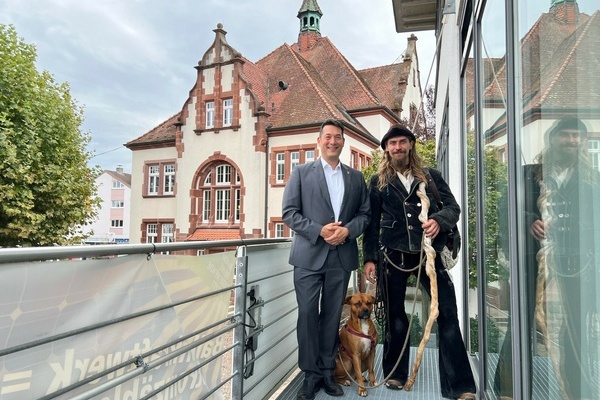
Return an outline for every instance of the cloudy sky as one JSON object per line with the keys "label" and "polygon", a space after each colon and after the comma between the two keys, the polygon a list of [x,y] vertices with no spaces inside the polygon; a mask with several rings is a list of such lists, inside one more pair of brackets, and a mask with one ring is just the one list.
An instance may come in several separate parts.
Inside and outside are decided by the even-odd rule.
{"label": "cloudy sky", "polygon": [[[20,37],[38,48],[38,69],[50,71],[58,82],[69,82],[73,96],[84,109],[85,120],[82,130],[92,134],[90,149],[96,154],[91,163],[112,170],[120,163],[127,172],[131,172],[131,153],[123,144],[145,133],[181,109],[195,80],[197,63],[214,39],[213,29],[221,22],[228,33],[227,41],[250,60],[257,61],[284,43],[291,44],[296,42],[299,29],[297,14],[303,0],[0,0],[0,23],[14,25]],[[321,30],[358,70],[400,61],[410,33],[396,34],[391,0],[317,0],[322,11]],[[426,82],[435,53],[435,39],[433,31],[416,32],[422,84]],[[548,11],[552,0],[521,2],[520,10],[524,32],[543,13]],[[591,14],[598,9],[597,0],[578,0],[581,11]],[[489,0],[489,8],[498,7],[501,15],[505,0]],[[435,83],[431,76],[429,84]]]}
{"label": "cloudy sky", "polygon": [[[106,169],[115,169],[118,164],[123,165],[126,172],[131,172],[131,153],[123,144],[145,133],[181,109],[195,81],[197,63],[214,39],[213,31],[220,22],[225,27],[228,43],[250,60],[257,61],[284,43],[296,43],[299,27],[297,16],[302,0],[51,0],[1,0],[0,5],[0,23],[14,25],[19,36],[38,49],[38,70],[47,70],[60,82],[69,82],[73,96],[84,109],[85,121],[81,130],[92,133],[90,148],[95,154],[92,163]],[[338,0],[317,0],[322,11],[321,30],[357,69],[385,65],[400,61],[410,33],[396,34],[393,16],[392,1]],[[429,32],[415,32],[418,38],[417,47],[423,84],[429,72],[435,48],[434,33]]]}

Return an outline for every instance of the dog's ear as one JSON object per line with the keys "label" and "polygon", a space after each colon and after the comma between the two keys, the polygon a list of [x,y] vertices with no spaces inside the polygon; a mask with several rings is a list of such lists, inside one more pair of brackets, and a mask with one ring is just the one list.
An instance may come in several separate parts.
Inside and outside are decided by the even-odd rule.
{"label": "dog's ear", "polygon": [[371,305],[375,304],[375,297],[371,295],[368,295],[368,304]]}
{"label": "dog's ear", "polygon": [[342,304],[346,304],[350,305],[351,304],[351,300],[353,296],[351,295],[350,295],[346,297],[344,303]]}

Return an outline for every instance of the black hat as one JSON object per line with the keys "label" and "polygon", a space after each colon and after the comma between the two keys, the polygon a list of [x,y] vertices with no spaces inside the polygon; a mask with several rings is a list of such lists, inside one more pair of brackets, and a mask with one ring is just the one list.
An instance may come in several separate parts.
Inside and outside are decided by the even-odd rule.
{"label": "black hat", "polygon": [[416,138],[414,134],[404,126],[397,124],[390,126],[388,131],[383,137],[381,141],[381,146],[384,151],[386,147],[387,141],[391,138],[399,136],[403,136],[408,137],[411,141],[415,142]]}
{"label": "black hat", "polygon": [[548,133],[548,137],[551,139],[558,133],[564,130],[577,130],[580,137],[587,137],[587,128],[585,124],[579,119],[573,116],[569,116],[565,116],[559,119],[553,124]]}

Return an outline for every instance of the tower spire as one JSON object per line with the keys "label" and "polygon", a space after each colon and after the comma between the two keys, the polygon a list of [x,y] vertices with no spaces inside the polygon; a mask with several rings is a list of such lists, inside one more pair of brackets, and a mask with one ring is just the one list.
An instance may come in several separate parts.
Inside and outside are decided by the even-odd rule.
{"label": "tower spire", "polygon": [[297,17],[300,21],[300,29],[298,39],[298,45],[300,51],[306,50],[313,46],[321,36],[320,29],[320,19],[323,14],[316,0],[304,0],[298,12]]}

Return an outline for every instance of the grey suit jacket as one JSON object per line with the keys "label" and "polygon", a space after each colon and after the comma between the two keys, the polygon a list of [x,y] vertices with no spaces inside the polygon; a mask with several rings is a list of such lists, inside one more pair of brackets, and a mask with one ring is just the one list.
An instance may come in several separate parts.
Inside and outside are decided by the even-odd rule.
{"label": "grey suit jacket", "polygon": [[[284,191],[282,206],[283,221],[295,232],[289,259],[291,265],[312,270],[319,270],[325,262],[330,247],[320,235],[322,227],[327,224],[335,221],[334,214],[321,161],[318,159],[313,162],[298,166],[294,170]],[[339,219],[344,227],[349,229],[349,235],[345,242],[336,247],[345,270],[352,271],[359,267],[357,239],[364,231],[370,221],[370,208],[367,187],[361,172],[342,164],[342,169],[344,181],[344,196],[342,202]]]}

